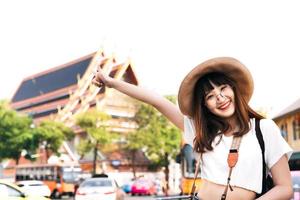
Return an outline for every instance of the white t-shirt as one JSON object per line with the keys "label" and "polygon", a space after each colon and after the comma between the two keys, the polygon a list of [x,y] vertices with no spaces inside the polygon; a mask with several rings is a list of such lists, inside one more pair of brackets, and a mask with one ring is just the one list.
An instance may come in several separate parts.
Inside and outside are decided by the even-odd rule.
{"label": "white t-shirt", "polygon": [[[230,184],[233,186],[238,186],[253,191],[257,193],[261,193],[262,187],[262,157],[261,150],[255,132],[255,119],[250,120],[251,127],[249,132],[243,136],[240,144],[238,161],[232,172]],[[233,136],[223,136],[219,144],[216,143],[220,140],[220,136],[216,137],[212,144],[213,151],[207,152],[203,154],[203,161],[200,165],[201,169],[201,178],[219,184],[226,185],[229,171],[227,160],[228,155],[232,142]],[[291,148],[281,135],[278,127],[271,119],[263,119],[259,122],[265,145],[265,156],[266,164],[269,169],[285,154],[287,154],[289,160],[293,150]],[[195,136],[195,129],[193,120],[185,116],[184,119],[184,138],[189,145],[193,146],[193,140]],[[199,156],[197,155],[197,161]]]}

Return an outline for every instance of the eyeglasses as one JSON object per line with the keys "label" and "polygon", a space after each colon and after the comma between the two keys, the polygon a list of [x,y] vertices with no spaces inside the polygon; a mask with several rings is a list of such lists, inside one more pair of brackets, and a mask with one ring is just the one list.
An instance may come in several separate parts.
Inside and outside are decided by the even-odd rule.
{"label": "eyeglasses", "polygon": [[205,100],[207,103],[212,102],[217,102],[217,100],[221,99],[219,98],[227,99],[227,98],[226,94],[229,94],[230,90],[231,92],[232,90],[231,86],[230,86],[226,84],[223,85],[219,86],[215,88],[211,91],[205,96]]}

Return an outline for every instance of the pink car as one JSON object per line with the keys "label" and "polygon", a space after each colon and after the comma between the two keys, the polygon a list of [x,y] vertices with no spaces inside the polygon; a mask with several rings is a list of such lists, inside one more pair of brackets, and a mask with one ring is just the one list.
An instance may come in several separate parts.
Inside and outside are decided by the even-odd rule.
{"label": "pink car", "polygon": [[131,189],[131,194],[134,195],[155,195],[157,194],[157,190],[155,185],[153,181],[144,178],[140,178],[133,182]]}
{"label": "pink car", "polygon": [[291,173],[293,184],[294,195],[293,200],[300,200],[300,171],[291,171]]}

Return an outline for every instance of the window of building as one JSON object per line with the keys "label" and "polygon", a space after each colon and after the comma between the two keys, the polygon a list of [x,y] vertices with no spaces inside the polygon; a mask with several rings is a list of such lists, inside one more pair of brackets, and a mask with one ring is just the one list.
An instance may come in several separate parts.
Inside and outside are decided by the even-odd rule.
{"label": "window of building", "polygon": [[296,131],[297,127],[296,129],[297,124],[296,126],[296,121],[294,120],[292,124],[293,124],[293,140],[297,140],[297,135]]}
{"label": "window of building", "polygon": [[287,125],[285,122],[284,124],[282,124],[280,128],[282,137],[284,137],[286,141],[288,140]]}
{"label": "window of building", "polygon": [[285,123],[285,127],[286,135],[286,141],[288,141],[288,134],[289,136],[288,131],[288,125],[289,124]]}
{"label": "window of building", "polygon": [[293,120],[293,139],[296,140],[300,139],[300,118],[299,116],[295,116],[297,117]]}

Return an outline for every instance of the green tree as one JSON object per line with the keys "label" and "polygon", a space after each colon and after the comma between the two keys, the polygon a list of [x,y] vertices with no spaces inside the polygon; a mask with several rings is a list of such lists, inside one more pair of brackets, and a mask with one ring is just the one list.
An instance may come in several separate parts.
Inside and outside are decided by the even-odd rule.
{"label": "green tree", "polygon": [[127,143],[125,149],[130,152],[130,159],[131,161],[132,171],[134,179],[136,179],[136,166],[137,160],[136,162],[136,157],[138,150],[139,150],[145,147],[145,138],[144,133],[137,130],[137,131],[132,132],[127,135],[126,139]]}
{"label": "green tree", "polygon": [[75,135],[72,129],[64,125],[63,123],[49,120],[43,120],[38,126],[33,129],[33,143],[41,145],[45,148],[46,152],[46,156],[48,160],[51,153],[58,154],[60,153],[58,151],[63,142],[67,140],[71,140]]}
{"label": "green tree", "polygon": [[108,130],[108,126],[107,123],[108,121],[111,117],[108,115],[95,109],[93,109],[79,115],[76,119],[76,124],[82,128],[87,134],[88,137],[84,140],[80,140],[80,144],[76,147],[81,156],[93,150],[93,174],[97,173],[96,172],[97,162],[97,153],[100,148],[104,148],[104,146],[111,143],[112,141],[116,136]]}
{"label": "green tree", "polygon": [[[148,104],[140,103],[136,114],[135,119],[139,126],[136,132],[131,133],[132,137],[128,142],[130,149],[139,149],[143,148],[148,158],[153,162],[156,167],[164,167],[165,171],[166,183],[168,182],[169,176],[169,163],[170,159],[175,158],[180,149],[180,130],[172,124],[159,112],[154,108]],[[168,99],[175,103],[177,97],[173,96],[167,96]],[[167,183],[167,190],[170,188]]]}
{"label": "green tree", "polygon": [[33,151],[37,148],[38,144],[32,142],[33,138],[32,130],[30,127],[32,123],[32,119],[26,115],[22,115],[18,113],[10,108],[8,102],[2,100],[0,103],[0,160],[8,158],[9,159],[14,159],[17,164],[21,155],[21,152],[25,150],[29,151]]}
{"label": "green tree", "polygon": [[153,117],[155,115],[158,113],[154,108],[144,103],[137,101],[135,103],[137,106],[137,111],[134,117],[134,119],[138,125],[138,127],[135,131],[131,132],[126,135],[126,144],[125,148],[130,154],[130,158],[132,169],[132,171],[134,179],[136,178],[136,166],[139,162],[136,158],[137,153],[142,149],[146,149],[149,143],[150,143],[149,137],[150,133],[145,130],[147,126],[148,128],[149,122]]}

